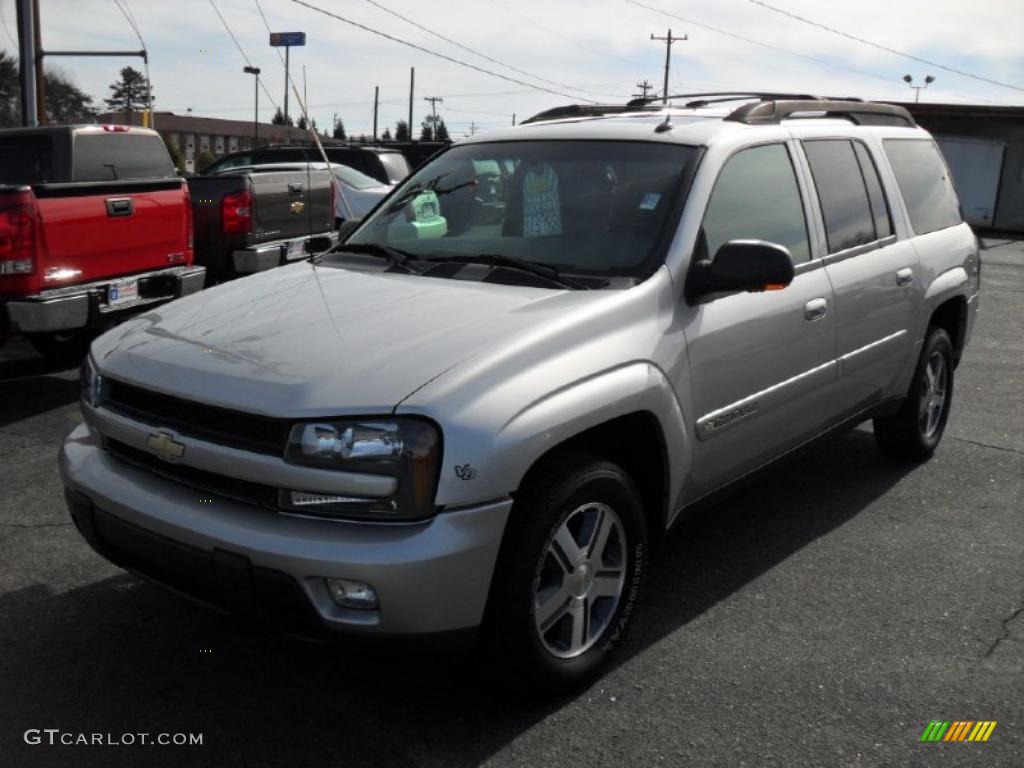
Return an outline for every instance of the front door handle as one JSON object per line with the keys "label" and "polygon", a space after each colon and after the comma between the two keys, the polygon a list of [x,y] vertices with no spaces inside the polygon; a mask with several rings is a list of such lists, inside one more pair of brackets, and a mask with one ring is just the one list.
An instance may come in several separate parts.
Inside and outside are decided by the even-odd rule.
{"label": "front door handle", "polygon": [[805,319],[812,322],[820,319],[826,316],[828,309],[827,299],[823,298],[817,298],[806,302],[804,309],[804,313]]}
{"label": "front door handle", "polygon": [[908,267],[898,270],[896,273],[896,282],[898,286],[906,286],[911,285],[914,281],[914,277],[913,270]]}

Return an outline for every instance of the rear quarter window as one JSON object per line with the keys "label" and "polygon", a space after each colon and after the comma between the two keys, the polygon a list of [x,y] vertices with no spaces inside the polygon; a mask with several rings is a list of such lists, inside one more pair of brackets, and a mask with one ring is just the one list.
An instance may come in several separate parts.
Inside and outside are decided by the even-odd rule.
{"label": "rear quarter window", "polygon": [[925,139],[888,139],[883,142],[886,154],[896,177],[899,188],[906,205],[913,230],[917,234],[925,234],[962,223],[958,199],[948,169],[933,141]]}
{"label": "rear quarter window", "polygon": [[162,139],[156,135],[110,132],[77,134],[74,140],[74,181],[87,182],[140,179],[176,178],[176,172]]}
{"label": "rear quarter window", "polygon": [[30,184],[57,181],[54,177],[53,141],[49,136],[17,136],[13,137],[0,138],[0,183]]}

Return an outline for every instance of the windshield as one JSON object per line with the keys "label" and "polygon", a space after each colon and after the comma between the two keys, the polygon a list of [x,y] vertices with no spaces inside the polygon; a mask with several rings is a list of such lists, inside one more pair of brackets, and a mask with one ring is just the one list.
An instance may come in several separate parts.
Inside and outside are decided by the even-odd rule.
{"label": "windshield", "polygon": [[522,141],[472,144],[452,148],[411,176],[350,239],[347,243],[386,245],[420,258],[490,255],[528,260],[572,273],[645,277],[650,272],[661,232],[665,229],[683,175],[695,153],[695,148],[667,143],[595,141]]}

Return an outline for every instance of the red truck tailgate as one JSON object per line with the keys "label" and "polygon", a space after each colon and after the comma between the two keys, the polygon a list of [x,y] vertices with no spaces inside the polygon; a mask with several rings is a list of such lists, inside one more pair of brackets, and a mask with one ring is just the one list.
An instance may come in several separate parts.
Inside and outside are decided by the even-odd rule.
{"label": "red truck tailgate", "polygon": [[75,196],[62,196],[60,190],[36,189],[44,241],[39,256],[39,273],[43,279],[43,288],[91,281],[185,264],[189,205],[184,183],[179,180],[144,182],[127,187],[101,186],[94,192],[79,184]]}

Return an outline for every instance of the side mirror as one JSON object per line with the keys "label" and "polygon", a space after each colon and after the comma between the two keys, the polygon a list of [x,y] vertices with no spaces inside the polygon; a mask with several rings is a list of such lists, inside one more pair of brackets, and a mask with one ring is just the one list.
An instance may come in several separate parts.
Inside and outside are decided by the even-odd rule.
{"label": "side mirror", "polygon": [[344,243],[361,223],[362,219],[360,218],[352,218],[344,221],[338,228],[339,242]]}
{"label": "side mirror", "polygon": [[696,262],[691,270],[687,283],[688,294],[693,298],[712,293],[735,291],[756,292],[771,290],[780,290],[788,286],[794,278],[794,268],[792,258],[787,248],[779,245],[757,240],[731,240],[722,245],[711,260]]}

